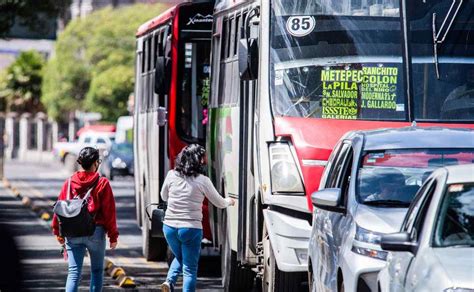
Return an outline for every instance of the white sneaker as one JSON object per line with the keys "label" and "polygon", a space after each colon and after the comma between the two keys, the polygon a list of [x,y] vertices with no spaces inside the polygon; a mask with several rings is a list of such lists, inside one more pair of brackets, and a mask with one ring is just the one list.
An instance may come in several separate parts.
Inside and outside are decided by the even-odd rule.
{"label": "white sneaker", "polygon": [[161,284],[161,291],[164,292],[171,292],[171,284],[169,282],[165,281],[165,282]]}

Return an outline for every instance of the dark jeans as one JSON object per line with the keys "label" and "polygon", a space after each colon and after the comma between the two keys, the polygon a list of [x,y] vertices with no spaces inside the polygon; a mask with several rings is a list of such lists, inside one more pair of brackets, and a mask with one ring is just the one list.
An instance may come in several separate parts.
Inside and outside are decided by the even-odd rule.
{"label": "dark jeans", "polygon": [[181,272],[183,275],[183,292],[191,292],[195,291],[199,256],[200,258],[201,243],[203,234],[202,229],[192,228],[175,228],[164,224],[163,227],[163,231],[166,239],[175,257],[168,271],[167,280],[170,284],[175,285],[178,277]]}

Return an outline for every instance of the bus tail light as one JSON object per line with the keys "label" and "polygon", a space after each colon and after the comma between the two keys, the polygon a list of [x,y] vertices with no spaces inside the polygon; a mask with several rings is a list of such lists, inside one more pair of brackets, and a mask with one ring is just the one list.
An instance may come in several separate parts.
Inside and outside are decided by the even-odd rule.
{"label": "bus tail light", "polygon": [[269,148],[270,152],[271,183],[273,193],[289,193],[301,195],[304,195],[304,189],[300,173],[288,143],[272,143]]}

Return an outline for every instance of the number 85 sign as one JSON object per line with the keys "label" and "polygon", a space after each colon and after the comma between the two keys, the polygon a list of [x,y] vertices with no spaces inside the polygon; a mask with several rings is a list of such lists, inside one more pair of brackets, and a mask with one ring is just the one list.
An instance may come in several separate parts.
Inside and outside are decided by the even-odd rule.
{"label": "number 85 sign", "polygon": [[291,16],[293,17],[289,17],[286,23],[286,28],[288,32],[289,33],[294,36],[299,37],[305,36],[312,32],[313,31],[315,26],[315,22],[316,22],[313,16]]}

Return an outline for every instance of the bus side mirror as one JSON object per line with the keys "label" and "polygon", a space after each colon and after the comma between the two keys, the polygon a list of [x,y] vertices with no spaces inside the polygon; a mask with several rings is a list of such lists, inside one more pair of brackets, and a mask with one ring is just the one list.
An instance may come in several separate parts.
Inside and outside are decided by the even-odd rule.
{"label": "bus side mirror", "polygon": [[254,38],[250,38],[247,43],[247,39],[241,39],[239,42],[239,55],[238,59],[239,63],[239,72],[241,80],[246,81],[256,80],[258,75],[258,64],[259,52],[258,41]]}
{"label": "bus side mirror", "polygon": [[159,95],[164,95],[168,94],[170,79],[171,71],[170,73],[169,59],[163,56],[158,56],[156,61],[155,72],[155,76],[154,92]]}

